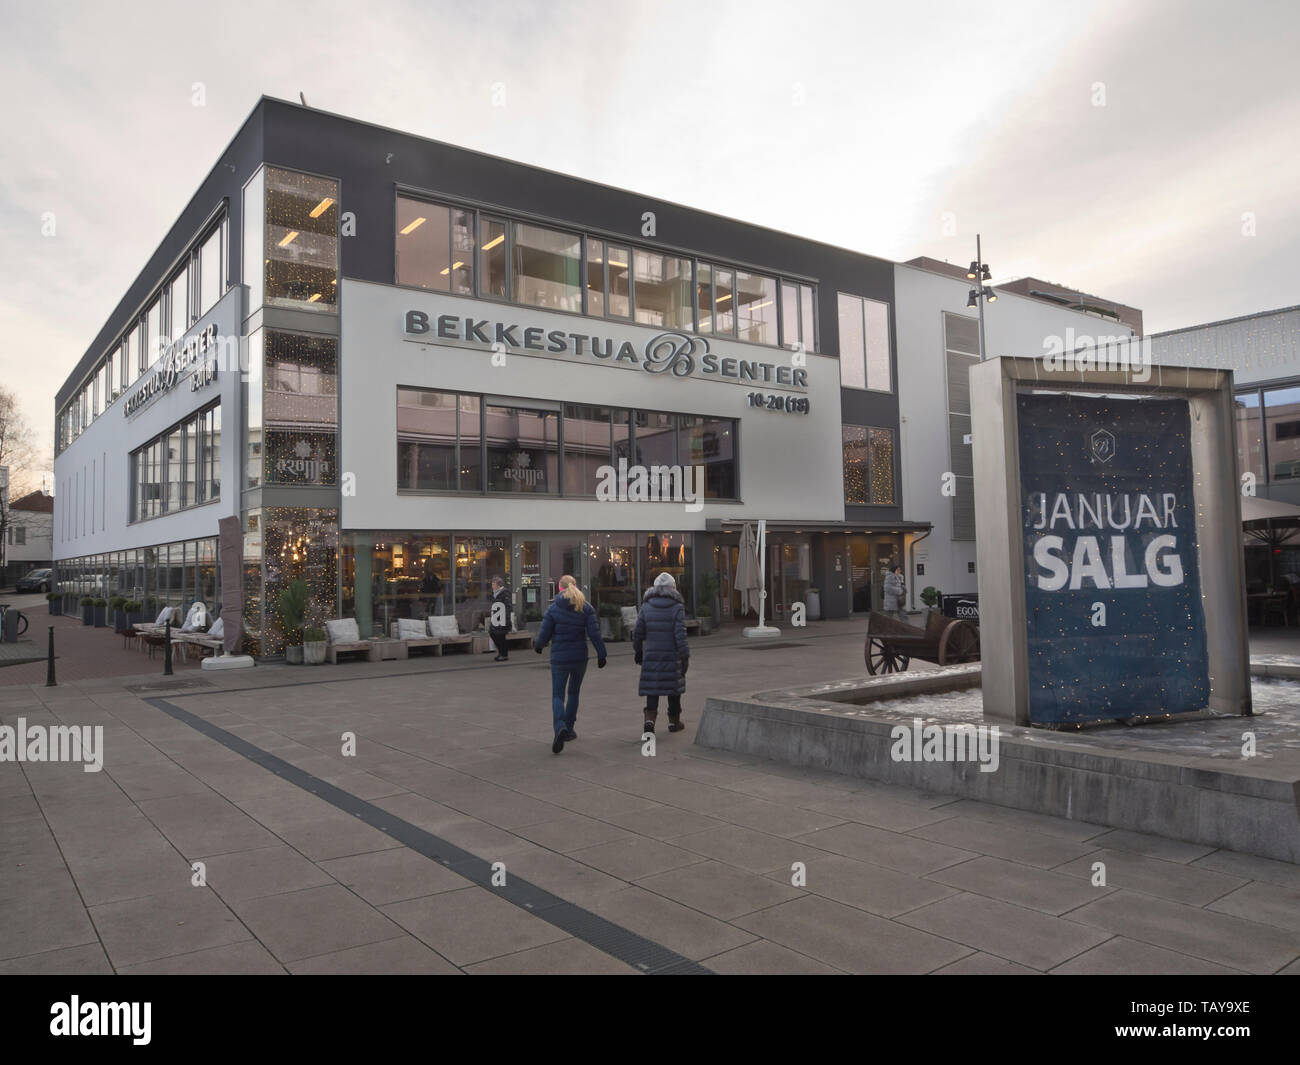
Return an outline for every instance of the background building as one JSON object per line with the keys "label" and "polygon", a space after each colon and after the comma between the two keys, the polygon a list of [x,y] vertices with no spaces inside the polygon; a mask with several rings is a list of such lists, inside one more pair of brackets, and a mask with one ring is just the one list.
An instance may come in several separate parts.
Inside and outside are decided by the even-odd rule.
{"label": "background building", "polygon": [[[918,534],[909,551],[909,600],[920,605],[919,593],[928,585],[950,594],[976,593],[977,585],[970,404],[968,378],[970,367],[979,361],[979,312],[966,306],[973,282],[966,279],[966,268],[922,258],[895,266],[895,302],[897,324],[903,489],[909,517],[934,529],[930,535]],[[1128,326],[1058,304],[1012,293],[997,285],[998,300],[985,308],[986,356],[1043,356],[1053,342],[1066,346],[1070,338],[1132,336]]]}

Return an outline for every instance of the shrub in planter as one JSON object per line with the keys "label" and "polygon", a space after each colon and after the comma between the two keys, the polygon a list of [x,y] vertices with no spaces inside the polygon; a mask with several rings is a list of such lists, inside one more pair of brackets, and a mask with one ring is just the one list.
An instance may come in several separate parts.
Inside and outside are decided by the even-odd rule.
{"label": "shrub in planter", "polygon": [[115,595],[108,602],[109,617],[115,630],[119,631],[125,628],[125,614],[123,608],[126,598],[120,595]]}
{"label": "shrub in planter", "polygon": [[127,600],[122,607],[126,624],[124,627],[134,626],[144,620],[144,613],[143,604],[137,600]]}
{"label": "shrub in planter", "polygon": [[85,596],[80,599],[80,603],[82,615],[82,623],[87,626],[92,625],[94,620],[94,601],[90,596]]}
{"label": "shrub in planter", "polygon": [[700,622],[700,629],[701,635],[709,635],[713,630],[713,619],[711,607],[704,606],[699,608],[696,613],[696,617]]}
{"label": "shrub in planter", "polygon": [[325,630],[315,627],[303,629],[303,641],[302,650],[304,664],[318,665],[325,663],[328,644]]}
{"label": "shrub in planter", "polygon": [[107,600],[101,597],[98,597],[93,600],[94,622],[95,627],[105,627],[107,623]]}
{"label": "shrub in planter", "polygon": [[939,607],[941,600],[942,592],[933,586],[928,586],[921,591],[921,600],[927,607],[933,610]]}
{"label": "shrub in planter", "polygon": [[63,612],[63,597],[58,593],[49,591],[46,595],[49,613],[52,616],[62,616]]}
{"label": "shrub in planter", "polygon": [[[307,605],[308,587],[304,580],[298,578],[288,583],[280,592],[278,600],[286,643],[286,661],[290,664],[303,664],[303,652],[301,643],[303,623]],[[288,643],[295,639],[300,641],[296,644]]]}

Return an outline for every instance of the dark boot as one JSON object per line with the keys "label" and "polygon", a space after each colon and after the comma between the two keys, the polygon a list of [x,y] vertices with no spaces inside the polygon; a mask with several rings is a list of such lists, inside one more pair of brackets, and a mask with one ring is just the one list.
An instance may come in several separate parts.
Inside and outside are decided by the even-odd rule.
{"label": "dark boot", "polygon": [[669,732],[675,732],[683,730],[685,726],[681,721],[680,714],[675,716],[670,714],[669,717]]}
{"label": "dark boot", "polygon": [[651,711],[647,709],[643,711],[644,724],[643,731],[654,734],[657,720],[657,711]]}

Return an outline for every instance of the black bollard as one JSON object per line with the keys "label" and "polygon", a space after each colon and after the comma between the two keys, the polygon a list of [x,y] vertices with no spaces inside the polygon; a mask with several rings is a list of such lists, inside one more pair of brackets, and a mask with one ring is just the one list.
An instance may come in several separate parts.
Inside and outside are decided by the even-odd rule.
{"label": "black bollard", "polygon": [[55,671],[54,630],[54,626],[50,624],[48,638],[47,675],[46,686],[56,686]]}
{"label": "black bollard", "polygon": [[165,627],[164,668],[163,675],[168,676],[173,675],[172,652],[172,645],[170,636],[171,626],[170,616],[166,620]]}

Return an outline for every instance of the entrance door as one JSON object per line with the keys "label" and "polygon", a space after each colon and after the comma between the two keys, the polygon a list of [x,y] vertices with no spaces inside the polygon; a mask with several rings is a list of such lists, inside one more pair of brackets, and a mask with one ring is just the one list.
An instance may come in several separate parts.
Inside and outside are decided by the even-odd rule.
{"label": "entrance door", "polygon": [[584,588],[588,585],[584,564],[586,556],[585,538],[560,535],[514,539],[514,570],[518,581],[515,608],[518,613],[517,625],[532,631],[537,630],[547,607],[558,592],[560,578],[566,574],[572,575]]}

